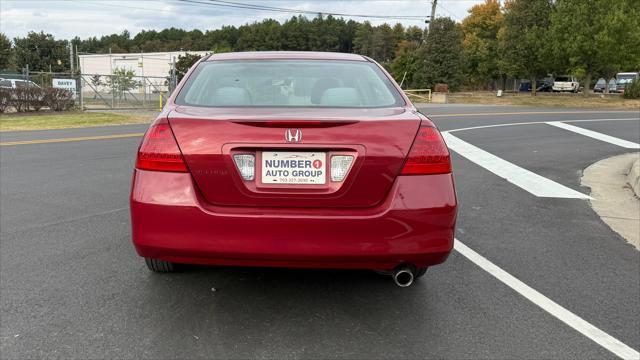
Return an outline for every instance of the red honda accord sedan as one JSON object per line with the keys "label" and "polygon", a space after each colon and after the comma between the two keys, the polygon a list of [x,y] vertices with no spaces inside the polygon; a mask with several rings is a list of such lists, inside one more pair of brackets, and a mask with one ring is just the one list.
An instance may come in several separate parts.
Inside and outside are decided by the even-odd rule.
{"label": "red honda accord sedan", "polygon": [[444,262],[452,250],[457,206],[449,152],[439,132],[430,120],[417,111],[390,75],[372,59],[354,54],[307,52],[247,52],[215,54],[200,60],[185,76],[143,138],[137,156],[130,199],[133,239],[136,250],[153,272],[172,272],[178,263],[244,266],[270,266],[300,268],[353,268],[377,270],[391,274],[398,285],[408,286],[430,266]]}

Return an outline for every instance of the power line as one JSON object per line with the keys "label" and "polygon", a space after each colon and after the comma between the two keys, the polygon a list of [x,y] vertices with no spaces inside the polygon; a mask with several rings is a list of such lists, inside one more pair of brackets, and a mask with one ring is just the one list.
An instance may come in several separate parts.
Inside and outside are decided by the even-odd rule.
{"label": "power line", "polygon": [[294,9],[253,4],[222,0],[177,0],[184,3],[198,4],[221,7],[235,8],[256,10],[276,12],[287,13],[292,13],[314,15],[321,14],[326,15],[346,17],[372,18],[379,19],[413,20],[417,21],[421,21],[425,19],[425,16],[409,15],[382,15],[360,14],[337,13],[331,12],[318,11]]}
{"label": "power line", "polygon": [[[355,14],[296,9],[254,4],[222,0],[174,0],[182,3],[186,3],[194,5],[205,5],[210,6],[232,8],[287,13],[314,15],[320,14],[342,17],[401,20],[418,21],[422,21],[430,16],[410,15],[383,15],[361,14]],[[82,1],[82,5],[88,5],[108,7],[157,12],[172,12],[175,10],[169,9],[165,9],[153,7],[139,7],[117,4],[108,4],[109,0],[95,0],[93,1]],[[81,2],[81,0],[52,0],[63,2]],[[22,1],[41,1],[39,0],[19,0]],[[15,0],[6,0],[9,1],[17,1]]]}
{"label": "power line", "polygon": [[[82,5],[97,6],[109,7],[118,8],[122,8],[138,10],[158,12],[172,12],[174,11],[169,9],[153,8],[148,8],[138,7],[116,4],[103,3],[103,1],[92,1],[70,0],[49,0],[51,1],[68,2],[66,3],[73,2],[82,2]],[[20,0],[23,1],[37,1],[35,0]],[[9,1],[16,1],[14,0],[6,0]],[[36,0],[39,2],[42,0]]]}
{"label": "power line", "polygon": [[438,3],[438,6],[445,11],[453,18],[456,20],[459,20],[459,17],[454,14],[442,5],[442,3]]}
{"label": "power line", "polygon": [[[409,15],[400,15],[396,16],[392,15],[382,15],[380,16],[374,15],[352,14],[336,13],[326,13],[331,15],[338,16],[366,17],[387,18],[401,17],[402,18],[414,18],[423,19],[425,16]],[[231,4],[238,5],[243,5],[259,7],[261,8],[293,12],[301,11],[300,10],[294,9],[277,7],[251,4],[241,3],[233,1],[223,0],[208,0],[214,2]],[[311,11],[304,11],[310,13],[321,13],[326,14],[325,12]]]}

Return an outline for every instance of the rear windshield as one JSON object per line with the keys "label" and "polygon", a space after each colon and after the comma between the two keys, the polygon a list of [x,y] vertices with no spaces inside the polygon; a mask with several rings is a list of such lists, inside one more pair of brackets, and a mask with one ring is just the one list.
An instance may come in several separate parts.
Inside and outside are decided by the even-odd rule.
{"label": "rear windshield", "polygon": [[632,74],[628,74],[622,75],[618,74],[617,79],[618,83],[623,84],[630,83],[637,78],[637,75]]}
{"label": "rear windshield", "polygon": [[558,76],[560,77],[556,77],[555,80],[557,82],[571,82],[571,78],[570,77],[562,76]]}
{"label": "rear windshield", "polygon": [[176,98],[176,104],[210,107],[355,107],[362,108],[403,106],[404,102],[389,80],[375,64],[363,61],[275,60],[263,60],[255,61],[239,60],[237,61],[214,61],[201,63],[190,77]]}

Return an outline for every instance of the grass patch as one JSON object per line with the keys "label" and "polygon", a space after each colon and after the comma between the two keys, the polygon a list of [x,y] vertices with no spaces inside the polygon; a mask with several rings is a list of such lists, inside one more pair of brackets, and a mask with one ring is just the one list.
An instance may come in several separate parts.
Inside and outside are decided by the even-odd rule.
{"label": "grass patch", "polygon": [[80,112],[46,113],[20,113],[4,114],[0,115],[0,132],[9,131],[38,130],[72,128],[113,125],[145,123],[151,123],[152,116],[109,113]]}
{"label": "grass patch", "polygon": [[591,96],[585,97],[580,94],[576,95],[544,94],[544,93],[534,97],[528,94],[518,95],[512,95],[508,94],[500,98],[492,94],[487,94],[459,95],[453,94],[449,98],[449,103],[466,104],[514,105],[529,106],[554,107],[589,108],[599,108],[625,110],[640,110],[640,99],[625,99],[620,96],[607,96],[603,97],[597,96]]}

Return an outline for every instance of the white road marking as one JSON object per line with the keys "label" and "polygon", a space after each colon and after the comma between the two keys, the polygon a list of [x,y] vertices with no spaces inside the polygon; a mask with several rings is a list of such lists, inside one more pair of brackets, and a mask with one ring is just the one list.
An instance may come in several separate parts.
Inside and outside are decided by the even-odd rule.
{"label": "white road marking", "polygon": [[618,138],[604,134],[594,131],[560,122],[546,122],[547,124],[583,135],[589,137],[602,141],[606,142],[622,147],[630,149],[640,149],[640,144]]}
{"label": "white road marking", "polygon": [[613,113],[638,113],[633,110],[624,110],[622,111],[541,111],[509,112],[499,112],[477,113],[469,113],[447,114],[434,114],[429,116],[436,117],[466,117],[491,116],[521,115],[543,115],[574,114],[583,114],[606,113],[608,114]]}
{"label": "white road marking", "polygon": [[[454,129],[447,131],[450,132],[454,132],[471,130],[491,128],[500,127],[515,126],[528,125],[543,124],[550,123],[547,121],[533,121],[529,122],[522,122],[501,124],[485,125]],[[630,118],[616,118],[594,119],[589,119],[567,120],[561,120],[566,123],[569,122],[590,122],[613,121],[627,121],[640,120],[640,118],[636,117]]]}
{"label": "white road marking", "polygon": [[479,254],[462,243],[458,239],[454,239],[454,249],[472,262],[527,299],[558,319],[576,330],[612,353],[623,359],[640,359],[640,353],[571,312],[539,292],[527,285]]}
{"label": "white road marking", "polygon": [[538,197],[563,198],[591,199],[591,197],[579,192],[520,167],[468,143],[445,131],[442,134],[448,147],[452,150],[471,161],[501,177]]}

